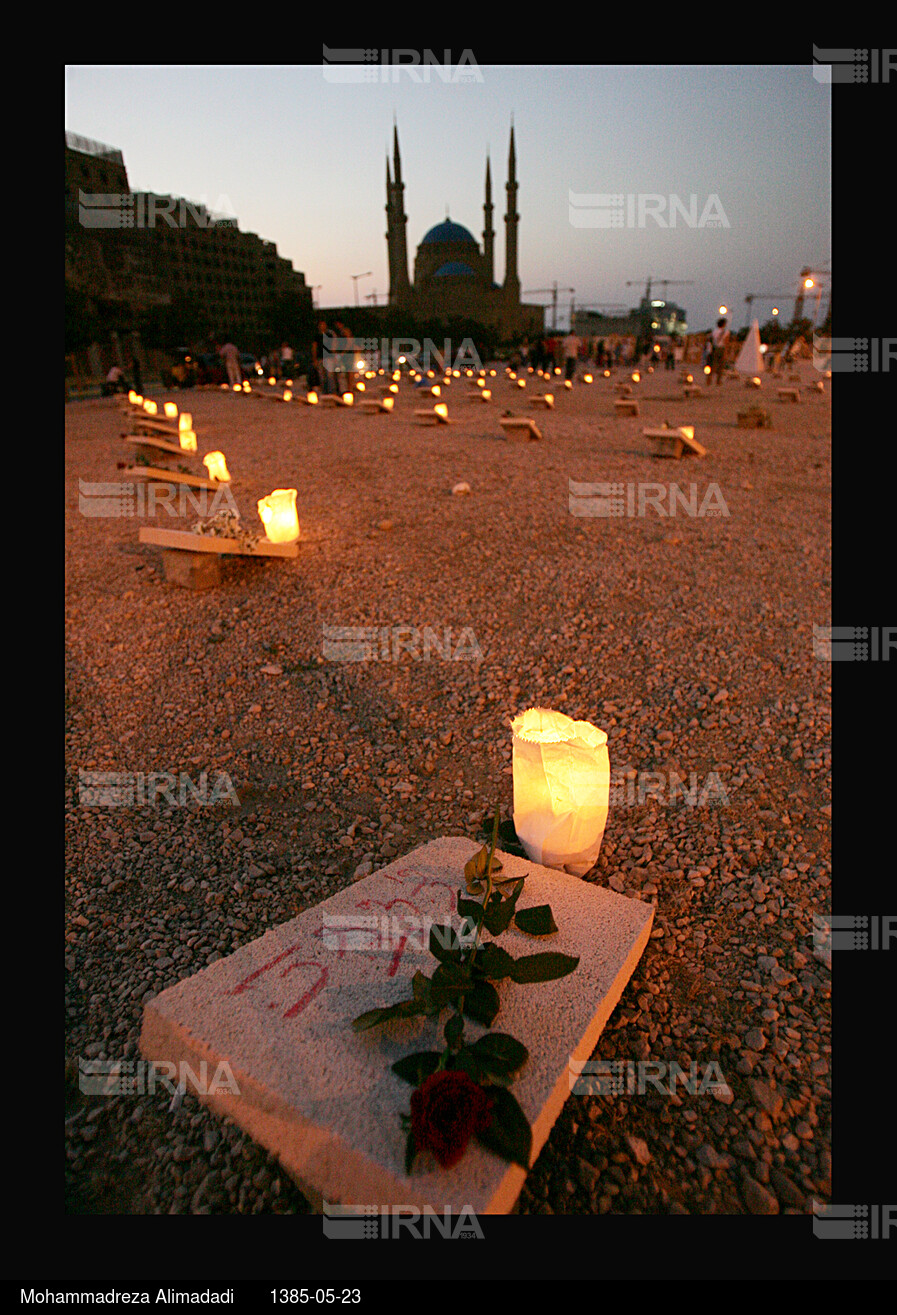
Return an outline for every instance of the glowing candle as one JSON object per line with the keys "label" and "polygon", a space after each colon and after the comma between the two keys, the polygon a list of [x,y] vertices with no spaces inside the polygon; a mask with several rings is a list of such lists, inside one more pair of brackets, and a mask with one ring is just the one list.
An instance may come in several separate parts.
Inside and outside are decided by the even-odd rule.
{"label": "glowing candle", "polygon": [[219,482],[230,482],[231,477],[228,471],[224,454],[218,450],[206,454],[203,458],[203,463],[207,469],[209,478]]}
{"label": "glowing candle", "polygon": [[192,419],[192,415],[188,413],[181,413],[178,419],[179,423],[178,426],[180,431],[189,431],[193,429]]}
{"label": "glowing candle", "polygon": [[267,539],[274,543],[283,543],[294,542],[299,538],[300,530],[295,504],[297,495],[297,489],[278,489],[258,502],[258,511],[264,526]]}
{"label": "glowing candle", "polygon": [[179,430],[179,440],[181,449],[185,451],[192,452],[197,451],[197,437],[194,431],[190,430]]}
{"label": "glowing candle", "polygon": [[512,721],[513,821],[518,836],[531,861],[581,876],[587,873],[598,857],[608,811],[610,773],[606,733],[586,722],[573,720],[559,712],[532,707]]}
{"label": "glowing candle", "polygon": [[172,419],[178,416],[178,406],[172,402],[164,402],[164,414],[166,418]]}

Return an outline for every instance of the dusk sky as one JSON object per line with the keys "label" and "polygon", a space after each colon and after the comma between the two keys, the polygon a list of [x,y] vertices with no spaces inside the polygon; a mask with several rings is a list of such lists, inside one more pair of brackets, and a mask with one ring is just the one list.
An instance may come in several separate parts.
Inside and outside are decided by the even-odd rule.
{"label": "dusk sky", "polygon": [[[724,302],[737,329],[747,323],[746,294],[777,294],[789,319],[801,267],[831,268],[831,86],[814,80],[810,65],[517,67],[468,64],[463,81],[455,68],[450,82],[437,71],[387,71],[395,80],[360,83],[329,82],[318,66],[71,66],[66,69],[65,129],[122,150],[132,188],[186,197],[237,217],[240,228],[273,242],[305,277],[321,307],[354,303],[352,274],[372,273],[358,282],[359,300],[388,293],[384,164],[397,120],[405,188],[409,273],[423,235],[448,214],[482,242],[485,160],[491,153],[497,282],[504,279],[504,222],[509,130],[513,115],[517,150],[520,278],[524,299],[548,305],[550,286],[559,284],[559,326],[567,326],[572,287],[576,306],[636,305],[649,274],[655,279],[652,296],[676,301],[686,309],[691,330],[707,328]],[[579,226],[610,214],[615,206],[623,227]],[[761,324],[775,303],[755,303]],[[664,292],[658,280],[684,281]]]}

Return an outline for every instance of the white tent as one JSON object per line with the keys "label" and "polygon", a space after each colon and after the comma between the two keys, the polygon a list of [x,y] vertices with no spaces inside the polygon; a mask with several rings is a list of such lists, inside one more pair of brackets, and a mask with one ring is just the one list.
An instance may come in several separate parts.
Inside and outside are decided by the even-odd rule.
{"label": "white tent", "polygon": [[758,319],[754,318],[751,323],[740,353],[735,363],[735,369],[744,374],[752,376],[761,374],[764,368],[763,361],[763,355],[760,349],[760,340]]}

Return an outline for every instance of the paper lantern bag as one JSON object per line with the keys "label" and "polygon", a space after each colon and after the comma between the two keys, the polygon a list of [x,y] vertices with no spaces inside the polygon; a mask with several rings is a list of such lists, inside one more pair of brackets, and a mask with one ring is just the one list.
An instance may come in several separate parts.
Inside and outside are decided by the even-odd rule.
{"label": "paper lantern bag", "polygon": [[531,861],[583,877],[597,861],[608,813],[610,769],[606,733],[585,721],[575,721],[561,713],[545,709],[529,709],[513,720],[513,762],[514,827]]}

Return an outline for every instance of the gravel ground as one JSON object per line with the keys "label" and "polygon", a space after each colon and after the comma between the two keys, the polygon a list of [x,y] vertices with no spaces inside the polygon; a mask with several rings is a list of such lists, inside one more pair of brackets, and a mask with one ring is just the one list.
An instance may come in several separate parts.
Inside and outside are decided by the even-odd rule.
{"label": "gravel ground", "polygon": [[[499,376],[492,405],[466,404],[464,379],[447,389],[451,428],[416,427],[409,382],[390,417],[268,403],[211,390],[188,394],[200,451],[225,450],[243,519],[256,524],[255,501],[275,487],[296,486],[303,540],[297,561],[227,561],[222,587],[198,593],[165,582],[157,550],[138,544],[138,518],[81,515],[78,482],[120,481],[126,420],[116,399],[67,405],[66,1207],[70,1213],[308,1213],[308,1203],[273,1157],[189,1096],[172,1113],[169,1093],[86,1097],[78,1087],[78,1059],[135,1059],[144,1001],[392,858],[440,835],[477,834],[484,808],[512,809],[509,719],[528,705],[551,706],[607,729],[613,773],[631,772],[589,879],[657,905],[654,935],[593,1056],[605,1060],[718,1064],[729,1090],[699,1095],[648,1090],[569,1098],[518,1200],[519,1213],[805,1213],[830,1194],[830,971],[813,952],[812,915],[830,910],[830,666],[813,655],[812,626],[830,619],[830,397],[803,390],[801,406],[777,402],[770,378],[758,394],[735,378],[686,403],[672,374],[653,373],[640,384],[641,417],[617,418],[611,380],[560,391],[553,413],[535,412],[543,443],[503,443],[496,419],[503,409],[527,413],[524,393]],[[636,483],[718,486],[727,515],[575,517],[568,508],[568,480]],[[412,655],[344,663],[324,659],[323,626],[450,627],[456,660]],[[192,782],[232,783],[235,796],[108,808],[83,803],[78,772],[186,773]],[[707,457],[678,462],[653,459],[642,427],[693,422]],[[758,401],[772,414],[772,429],[739,430],[735,412]],[[699,786],[691,801],[667,787],[672,779]],[[153,523],[177,529],[190,524],[159,509]]]}

